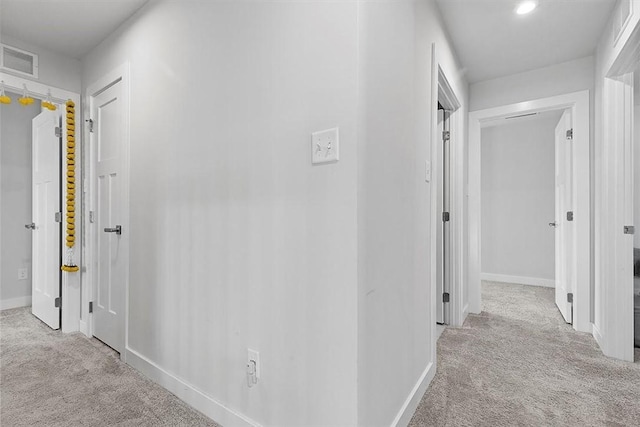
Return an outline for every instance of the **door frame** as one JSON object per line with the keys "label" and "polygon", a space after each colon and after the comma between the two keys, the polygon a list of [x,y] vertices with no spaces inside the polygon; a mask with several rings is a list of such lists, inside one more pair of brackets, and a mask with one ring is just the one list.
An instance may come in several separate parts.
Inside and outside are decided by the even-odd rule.
{"label": "door frame", "polygon": [[[83,269],[83,277],[88,285],[82,299],[82,309],[83,319],[87,320],[81,324],[81,331],[89,337],[93,337],[94,329],[94,317],[89,311],[90,304],[97,292],[97,233],[100,232],[92,221],[92,212],[95,212],[97,190],[97,178],[93,161],[95,152],[92,135],[87,121],[84,131],[90,144],[84,159],[88,182],[87,209],[88,213],[84,218],[84,222],[87,232]],[[123,133],[124,137],[122,155],[122,180],[123,184],[122,205],[123,218],[121,224],[126,233],[130,233],[130,86],[130,62],[126,62],[104,75],[87,87],[84,96],[84,117],[90,118],[93,98],[117,82],[122,83],[122,101],[125,127]],[[126,262],[124,275],[125,279],[124,288],[125,295],[124,302],[124,343],[120,358],[125,362],[128,348],[129,292],[129,270],[130,262]],[[130,239],[126,249],[126,258],[130,257]]]}
{"label": "door frame", "polygon": [[[465,247],[463,239],[464,221],[464,158],[465,150],[464,115],[466,111],[448,76],[445,63],[439,58],[436,44],[433,42],[431,64],[431,132],[430,163],[427,167],[427,179],[430,183],[431,222],[430,227],[430,275],[432,304],[430,319],[432,336],[437,337],[436,326],[437,282],[437,262],[436,258],[437,228],[441,226],[442,212],[438,212],[438,194],[436,190],[441,183],[439,178],[442,166],[437,163],[437,148],[441,141],[442,136],[439,132],[437,112],[439,99],[444,107],[450,111],[449,121],[450,131],[450,222],[450,254],[449,289],[450,293],[449,312],[449,326],[458,327],[462,325],[466,316],[466,310],[463,306],[464,297],[463,292],[464,264]],[[434,361],[436,348],[434,339],[433,351]]]}
{"label": "door frame", "polygon": [[[597,179],[596,231],[598,229],[595,253],[596,261],[596,294],[599,311],[598,321],[593,327],[593,334],[605,355],[628,361],[634,361],[633,249],[628,250],[628,239],[633,239],[633,235],[624,234],[624,225],[635,225],[637,234],[640,224],[633,224],[633,206],[628,206],[633,200],[633,177],[625,176],[626,172],[640,165],[633,165],[633,155],[634,137],[634,90],[633,75],[640,60],[640,15],[632,7],[629,19],[634,23],[627,26],[622,36],[614,42],[614,53],[610,58],[602,80],[602,131],[598,154],[600,160]],[[619,190],[625,186],[626,192]],[[629,210],[632,217],[628,218]]]}
{"label": "door frame", "polygon": [[[62,316],[61,330],[65,333],[80,331],[81,275],[73,272],[62,272],[61,306]],[[52,100],[63,105],[70,98],[77,106],[81,106],[81,95],[77,93],[12,75],[4,72],[0,72],[0,80],[4,81],[5,89],[20,94],[23,90],[23,85],[27,86],[30,95],[41,100],[45,100],[50,90]],[[83,229],[81,223],[83,204],[83,196],[82,192],[76,192],[76,222],[75,226],[77,241],[75,248],[75,262],[81,266],[82,251],[80,242],[83,235]],[[82,136],[79,132],[76,136],[76,148],[78,156],[82,156],[83,149]],[[67,161],[66,156],[62,156],[61,182],[66,182],[66,173]],[[77,161],[76,166],[76,176],[82,176],[82,165]],[[62,200],[66,200],[67,192],[66,185],[62,185]],[[60,241],[62,254],[66,251],[65,238]],[[63,132],[63,145],[67,135],[66,126],[62,126]],[[80,122],[79,108],[77,108],[76,124]]]}
{"label": "door frame", "polygon": [[574,330],[592,333],[592,326],[590,318],[591,304],[591,260],[590,249],[591,245],[590,176],[590,104],[589,91],[585,90],[552,97],[538,99],[470,112],[469,117],[469,137],[468,184],[469,188],[468,225],[469,229],[468,242],[469,251],[468,260],[469,312],[480,314],[481,310],[481,143],[481,129],[484,122],[501,119],[514,115],[553,110],[572,109],[574,136],[573,162],[574,166],[573,177],[574,186],[573,199],[575,230],[573,241],[574,253],[572,283],[573,295]]}

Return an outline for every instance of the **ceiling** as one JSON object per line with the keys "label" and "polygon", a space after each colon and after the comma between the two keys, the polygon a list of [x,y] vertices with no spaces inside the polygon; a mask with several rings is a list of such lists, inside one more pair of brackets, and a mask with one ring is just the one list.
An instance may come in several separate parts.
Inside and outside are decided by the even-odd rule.
{"label": "ceiling", "polygon": [[529,15],[517,15],[514,11],[520,0],[437,0],[444,21],[459,59],[466,72],[467,80],[471,83],[492,79],[589,56],[595,53],[596,47],[615,4],[615,0],[539,0],[539,6]]}
{"label": "ceiling", "polygon": [[0,0],[0,30],[3,35],[7,35],[28,43],[68,56],[79,59],[102,41],[149,0]]}

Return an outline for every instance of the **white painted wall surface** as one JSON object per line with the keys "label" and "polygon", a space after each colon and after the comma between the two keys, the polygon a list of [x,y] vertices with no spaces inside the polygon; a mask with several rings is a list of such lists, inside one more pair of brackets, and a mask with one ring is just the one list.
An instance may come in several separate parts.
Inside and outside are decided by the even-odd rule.
{"label": "white painted wall surface", "polygon": [[[12,104],[0,106],[0,215],[0,305],[1,309],[30,305],[32,255],[31,232],[23,226],[31,222],[31,196],[32,168],[31,164],[32,134],[32,120],[40,111],[40,102],[24,107],[16,102],[19,95],[8,93],[13,99]],[[28,280],[18,280],[18,268],[28,268]]]}
{"label": "white painted wall surface", "polygon": [[486,274],[513,276],[537,279],[555,279],[555,230],[547,225],[555,220],[555,174],[554,131],[559,119],[559,114],[536,119],[490,127],[482,129],[481,158],[482,177],[481,181],[482,219],[481,230],[482,272]]}
{"label": "white painted wall surface", "polygon": [[[37,54],[39,62],[39,74],[37,79],[17,74],[18,76],[28,80],[34,80],[46,85],[49,85],[77,93],[80,93],[81,87],[81,62],[78,60],[22,41],[13,37],[2,34],[0,34],[0,41],[11,46]],[[11,73],[10,71],[4,70],[4,72]]]}
{"label": "white painted wall surface", "polygon": [[[461,102],[467,103],[467,87],[444,31],[437,7],[430,1],[400,2],[360,2],[360,91],[358,165],[358,239],[359,323],[358,372],[359,426],[391,426],[405,403],[412,416],[411,402],[412,392],[431,363],[435,364],[435,339],[432,335],[432,311],[435,307],[430,288],[430,186],[425,181],[425,160],[430,159],[431,105],[431,44],[435,42],[442,65]],[[424,390],[418,387],[418,400]]]}
{"label": "white painted wall surface", "polygon": [[[84,59],[83,80],[85,87],[127,60],[131,65],[131,246],[128,347],[235,412],[268,426],[324,426],[357,424],[357,140],[357,2],[179,2],[150,2],[115,34]],[[340,162],[314,167],[310,162],[310,132],[339,126],[340,130]],[[248,347],[260,352],[262,379],[254,388],[248,390],[244,373]]]}
{"label": "white painted wall surface", "polygon": [[549,97],[584,90],[593,90],[594,83],[595,60],[593,56],[583,58],[530,71],[472,84],[469,86],[470,98],[470,111],[474,111],[499,106],[530,100]]}

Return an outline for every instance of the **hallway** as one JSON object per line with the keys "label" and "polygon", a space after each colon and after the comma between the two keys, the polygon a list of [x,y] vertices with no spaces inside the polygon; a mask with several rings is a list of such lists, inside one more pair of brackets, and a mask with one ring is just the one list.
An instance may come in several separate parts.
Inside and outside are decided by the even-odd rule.
{"label": "hallway", "polygon": [[450,328],[444,331],[438,343],[438,371],[411,421],[410,426],[428,426],[481,425],[485,426],[534,425],[592,426],[599,425],[636,425],[640,419],[640,353],[636,348],[636,364],[631,364],[604,357],[591,335],[576,332],[563,321],[554,303],[554,289],[550,288],[483,282],[482,294],[483,310],[481,315],[470,314],[462,328]]}

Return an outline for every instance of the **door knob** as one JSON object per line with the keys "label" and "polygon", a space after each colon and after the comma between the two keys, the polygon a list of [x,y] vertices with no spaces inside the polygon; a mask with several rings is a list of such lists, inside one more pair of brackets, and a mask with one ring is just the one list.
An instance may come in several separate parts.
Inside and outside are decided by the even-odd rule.
{"label": "door knob", "polygon": [[35,230],[36,226],[35,227],[35,223],[31,222],[33,223],[27,224],[25,224],[25,228],[28,229]]}
{"label": "door knob", "polygon": [[113,228],[108,228],[110,227],[104,228],[104,232],[111,233],[116,233],[117,235],[121,235],[122,231],[122,229],[121,225],[117,225]]}
{"label": "door knob", "polygon": [[557,223],[555,222],[551,222],[553,223],[549,223],[550,228],[551,227],[555,227],[553,228],[557,227]]}

